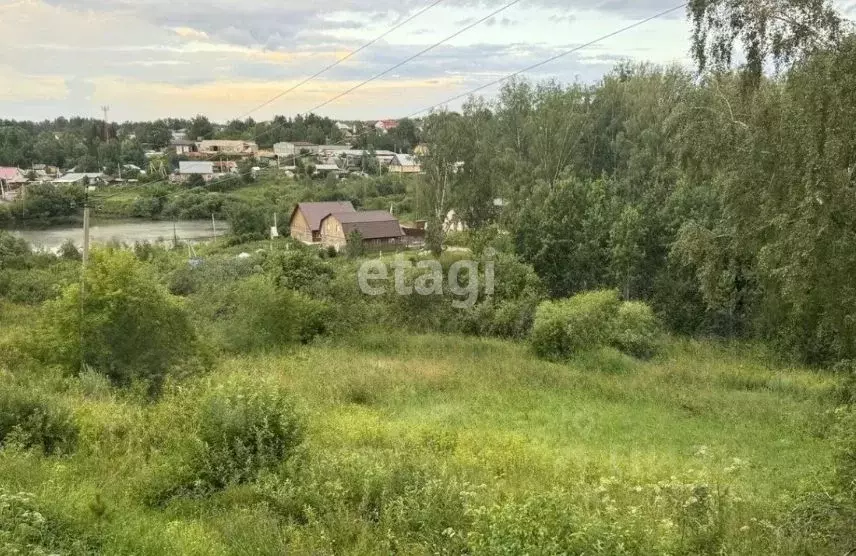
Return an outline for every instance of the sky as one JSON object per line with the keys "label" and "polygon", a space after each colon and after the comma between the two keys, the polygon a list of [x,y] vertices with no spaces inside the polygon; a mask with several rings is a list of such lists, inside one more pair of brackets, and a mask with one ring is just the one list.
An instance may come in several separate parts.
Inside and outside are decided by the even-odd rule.
{"label": "sky", "polygon": [[[111,121],[146,120],[203,114],[220,123],[246,114],[263,121],[277,114],[302,114],[500,8],[510,0],[444,0],[354,57],[258,111],[256,107],[432,4],[434,0],[375,0],[371,2],[325,0],[0,0],[0,118],[39,119],[78,115],[102,118],[100,106],[109,105]],[[399,118],[431,106],[679,4],[676,0],[521,0],[514,5],[390,73],[316,111],[337,120]],[[554,78],[564,82],[595,82],[622,60],[691,66],[689,47],[691,27],[680,10],[544,66],[525,76],[535,81]],[[838,0],[843,12],[856,18],[856,0]],[[479,93],[491,97],[499,87],[490,87]]]}

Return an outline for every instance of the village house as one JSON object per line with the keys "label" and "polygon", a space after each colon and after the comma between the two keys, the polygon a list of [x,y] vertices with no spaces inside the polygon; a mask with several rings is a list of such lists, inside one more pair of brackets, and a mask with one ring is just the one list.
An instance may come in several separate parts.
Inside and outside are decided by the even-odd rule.
{"label": "village house", "polygon": [[176,139],[171,142],[170,148],[174,150],[177,155],[185,155],[197,152],[197,146],[195,142],[185,139]]}
{"label": "village house", "polygon": [[254,156],[258,151],[258,146],[255,142],[238,140],[204,140],[198,143],[198,152],[206,154],[218,154],[231,155]]}
{"label": "village house", "polygon": [[19,187],[27,182],[27,178],[23,171],[15,167],[0,167],[0,195],[5,195],[5,192]]}
{"label": "village house", "polygon": [[89,185],[99,185],[107,182],[105,175],[101,172],[78,173],[72,172],[73,173],[68,173],[59,178],[55,179],[52,183],[55,185],[74,185],[87,183]]}
{"label": "village house", "polygon": [[389,165],[389,172],[392,173],[404,174],[411,173],[421,173],[421,167],[418,161],[413,155],[403,154],[396,154]]}
{"label": "village house", "polygon": [[319,243],[321,239],[321,221],[330,214],[338,213],[356,212],[351,202],[319,202],[317,203],[299,203],[292,212],[290,220],[290,233],[291,237],[305,243]]}
{"label": "village house", "polygon": [[[340,152],[337,156],[344,157],[346,168],[358,168],[361,166],[362,158],[367,155],[371,156],[372,152],[360,149],[349,149]],[[385,150],[378,150],[374,152],[374,156],[379,166],[388,166],[397,154],[393,152]]]}
{"label": "village house", "polygon": [[398,127],[398,123],[396,120],[388,119],[379,121],[374,124],[375,129],[383,133],[386,133],[395,128]]}
{"label": "village house", "polygon": [[344,137],[351,137],[355,131],[348,125],[342,122],[336,122],[335,127],[342,133]]}
{"label": "village house", "polygon": [[401,227],[398,219],[387,211],[362,211],[360,212],[351,212],[333,213],[325,217],[321,223],[321,244],[326,247],[333,247],[338,250],[346,246],[349,236],[355,232],[360,234],[364,247],[373,248],[404,244],[405,234]]}
{"label": "village house", "polygon": [[339,177],[348,173],[347,170],[343,170],[335,164],[329,163],[324,163],[315,165],[315,169],[314,176],[326,176],[331,175]]}
{"label": "village house", "polygon": [[280,142],[273,145],[273,149],[276,156],[280,158],[296,156],[305,153],[316,154],[318,145],[308,142],[293,141],[295,142]]}
{"label": "village house", "polygon": [[204,161],[180,161],[178,173],[171,176],[171,181],[184,183],[192,175],[200,175],[208,183],[218,175],[215,173],[214,162]]}

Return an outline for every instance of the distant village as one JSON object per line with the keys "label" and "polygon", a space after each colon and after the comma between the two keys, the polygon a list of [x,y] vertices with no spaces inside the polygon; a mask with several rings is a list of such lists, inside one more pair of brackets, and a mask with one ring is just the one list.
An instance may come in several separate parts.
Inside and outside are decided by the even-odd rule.
{"label": "distant village", "polygon": [[[152,160],[168,157],[178,158],[177,168],[143,168],[134,164],[123,164],[111,171],[81,172],[41,163],[32,164],[30,168],[0,167],[0,200],[12,201],[28,183],[48,183],[56,185],[83,185],[94,187],[115,184],[130,184],[164,178],[173,184],[191,181],[207,183],[237,174],[241,163],[252,163],[251,170],[254,174],[264,169],[277,169],[288,177],[305,176],[318,178],[356,176],[365,176],[384,173],[399,174],[417,174],[422,172],[418,156],[428,153],[425,145],[417,145],[410,154],[388,150],[358,149],[349,144],[318,144],[304,141],[278,142],[268,149],[263,149],[254,141],[246,140],[190,138],[186,129],[171,131],[172,137],[169,145],[163,149],[145,151],[146,159]],[[383,135],[396,128],[398,124],[397,120],[383,120],[364,125]],[[356,126],[337,121],[336,126],[347,143],[355,136]]]}

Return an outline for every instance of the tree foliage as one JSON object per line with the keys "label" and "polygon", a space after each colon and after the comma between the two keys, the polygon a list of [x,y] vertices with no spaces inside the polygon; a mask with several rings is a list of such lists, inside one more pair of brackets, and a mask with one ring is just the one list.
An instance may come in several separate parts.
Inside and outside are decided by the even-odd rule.
{"label": "tree foliage", "polygon": [[85,273],[85,285],[83,293],[79,284],[68,286],[60,298],[46,305],[44,357],[72,369],[81,370],[81,364],[106,374],[116,385],[128,385],[135,381],[146,382],[155,392],[173,367],[192,358],[196,353],[195,333],[186,313],[177,299],[172,297],[151,273],[151,269],[139,261],[132,252],[122,251],[94,250]]}

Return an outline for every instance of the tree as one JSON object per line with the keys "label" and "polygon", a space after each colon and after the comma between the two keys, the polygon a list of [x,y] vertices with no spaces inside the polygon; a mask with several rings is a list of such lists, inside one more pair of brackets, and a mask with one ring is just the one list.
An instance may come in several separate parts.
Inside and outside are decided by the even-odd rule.
{"label": "tree", "polygon": [[141,137],[143,141],[147,143],[154,149],[162,149],[170,144],[172,140],[172,133],[167,123],[163,120],[158,120],[150,124],[146,125],[145,132]]}
{"label": "tree", "polygon": [[804,56],[831,46],[842,38],[843,28],[842,20],[834,8],[831,0],[692,0],[687,9],[693,24],[692,52],[700,71],[710,67],[717,69],[727,69],[731,64],[735,47],[738,42],[747,59],[744,66],[749,83],[757,85],[763,72],[765,62],[771,61],[780,67]]}
{"label": "tree", "polygon": [[81,287],[76,284],[67,287],[60,298],[46,305],[45,357],[79,372],[82,364],[105,374],[117,385],[126,386],[137,380],[148,383],[153,393],[157,392],[167,374],[175,365],[189,360],[196,352],[196,337],[188,316],[177,299],[171,296],[146,267],[129,251],[94,250],[85,273],[85,292],[81,300]]}
{"label": "tree", "polygon": [[346,255],[350,258],[358,258],[366,253],[362,234],[357,230],[353,230],[347,237]]}
{"label": "tree", "polygon": [[211,139],[215,133],[212,125],[206,116],[197,115],[191,122],[187,130],[187,135],[190,140],[207,139]]}
{"label": "tree", "polygon": [[461,115],[444,111],[432,113],[425,121],[425,136],[429,152],[420,159],[424,174],[419,183],[419,201],[421,212],[427,216],[428,222],[426,238],[426,244],[432,252],[438,255],[442,252],[444,240],[444,220],[451,206],[453,191],[458,178],[457,167],[461,146]]}

